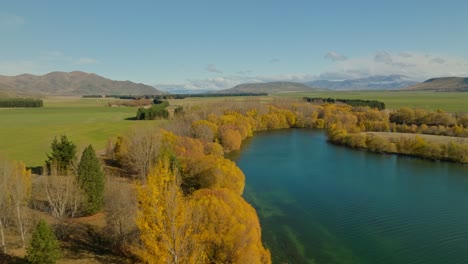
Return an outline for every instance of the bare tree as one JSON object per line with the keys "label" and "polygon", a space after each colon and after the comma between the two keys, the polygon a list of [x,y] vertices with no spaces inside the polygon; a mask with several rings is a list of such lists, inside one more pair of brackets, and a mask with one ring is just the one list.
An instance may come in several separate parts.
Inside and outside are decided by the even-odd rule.
{"label": "bare tree", "polygon": [[134,238],[136,238],[137,230],[135,219],[137,207],[136,196],[136,192],[133,185],[128,182],[113,177],[109,177],[106,182],[105,206],[106,218],[106,235],[110,240],[112,244],[122,250],[122,249],[127,243],[131,243]]}
{"label": "bare tree", "polygon": [[82,200],[82,194],[80,189],[76,181],[75,176],[47,176],[45,182],[45,188],[48,202],[50,208],[50,212],[54,218],[60,222],[63,222],[64,219],[77,216],[76,215],[79,211]]}
{"label": "bare tree", "polygon": [[26,239],[25,237],[28,230],[26,226],[27,219],[25,215],[25,209],[28,205],[30,201],[31,197],[31,190],[32,186],[31,175],[31,171],[26,169],[24,163],[20,162],[14,162],[14,166],[10,173],[9,187],[11,202],[14,207],[16,215],[16,224],[22,240],[22,246],[25,247],[26,245]]}
{"label": "bare tree", "polygon": [[8,184],[11,167],[9,163],[4,159],[0,159],[0,217],[0,230],[1,248],[3,253],[7,253],[7,249],[5,241],[5,234],[7,226],[6,222],[7,223],[9,219],[9,197],[8,188],[9,184]]}
{"label": "bare tree", "polygon": [[127,141],[128,145],[125,160],[126,165],[137,172],[138,177],[144,182],[145,181],[150,169],[154,166],[156,160],[159,153],[161,142],[161,134],[158,128],[154,127],[146,127],[133,130],[128,136],[128,140]]}
{"label": "bare tree", "polygon": [[115,152],[114,154],[115,145],[113,141],[109,138],[107,141],[106,146],[106,157],[110,159],[115,159],[115,154],[114,156]]}
{"label": "bare tree", "polygon": [[[58,170],[52,169],[50,176],[42,176],[44,181],[43,185],[47,199],[51,215],[55,218],[58,228],[60,229],[67,218],[75,217],[80,211],[84,196],[81,189],[78,184],[75,169],[71,169],[68,173],[68,175],[58,175]],[[62,235],[59,229],[59,235]]]}

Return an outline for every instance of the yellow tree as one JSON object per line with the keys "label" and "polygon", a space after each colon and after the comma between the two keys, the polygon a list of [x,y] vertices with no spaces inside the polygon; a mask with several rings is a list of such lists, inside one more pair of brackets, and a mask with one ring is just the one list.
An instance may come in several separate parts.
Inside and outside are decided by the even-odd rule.
{"label": "yellow tree", "polygon": [[205,250],[209,263],[271,263],[271,259],[270,252],[264,248],[261,242],[261,231],[259,221],[255,209],[251,206],[239,195],[228,189],[202,189],[195,192],[192,201],[192,207],[201,217],[203,240],[205,246]]}
{"label": "yellow tree", "polygon": [[242,141],[242,137],[238,130],[232,125],[223,125],[219,127],[219,135],[223,146],[225,151],[229,152],[240,149],[240,148]]}
{"label": "yellow tree", "polygon": [[223,157],[212,155],[206,155],[204,158],[199,160],[198,165],[204,170],[197,175],[196,179],[199,184],[201,188],[225,188],[229,189],[233,191],[238,195],[242,195],[245,185],[245,176],[238,166],[234,162]]}
{"label": "yellow tree", "polygon": [[156,166],[148,176],[146,184],[138,187],[137,192],[139,205],[136,222],[139,229],[144,248],[139,253],[142,260],[146,263],[166,263],[170,264],[183,263],[200,263],[202,260],[202,250],[199,246],[197,234],[198,233],[196,217],[192,213],[180,188],[180,178],[178,174],[174,159],[164,156],[158,161]]}

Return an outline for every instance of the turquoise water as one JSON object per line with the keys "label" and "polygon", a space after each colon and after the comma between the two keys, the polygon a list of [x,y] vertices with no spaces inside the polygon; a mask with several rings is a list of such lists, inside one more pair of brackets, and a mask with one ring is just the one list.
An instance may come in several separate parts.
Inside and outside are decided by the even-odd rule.
{"label": "turquoise water", "polygon": [[246,175],[246,188],[244,196],[257,210],[262,227],[262,237],[265,246],[271,250],[274,263],[458,263],[468,263],[468,165],[427,161],[414,158],[375,154],[334,145],[327,143],[324,131],[291,129],[258,133],[244,145],[241,151],[231,156]]}

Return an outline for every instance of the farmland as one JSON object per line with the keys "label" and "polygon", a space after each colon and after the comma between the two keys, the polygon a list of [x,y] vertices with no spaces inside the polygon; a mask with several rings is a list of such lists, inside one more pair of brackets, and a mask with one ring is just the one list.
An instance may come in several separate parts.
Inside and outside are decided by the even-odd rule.
{"label": "farmland", "polygon": [[421,108],[428,110],[434,110],[441,109],[448,112],[468,112],[468,93],[458,92],[408,92],[386,91],[334,91],[316,91],[318,92],[296,93],[286,93],[276,94],[277,96],[284,97],[328,97],[346,99],[353,99],[376,100],[384,102],[389,109],[397,109],[401,107]]}
{"label": "farmland", "polygon": [[84,99],[76,97],[54,97],[44,99],[44,108],[0,109],[0,154],[15,160],[22,160],[28,166],[41,166],[46,158],[46,153],[50,151],[50,144],[55,136],[66,135],[77,144],[79,151],[85,148],[88,144],[92,144],[98,151],[104,149],[107,139],[126,132],[136,126],[142,126],[159,124],[163,121],[139,121],[125,120],[135,116],[136,108],[132,107],[106,107],[107,103],[115,99]]}

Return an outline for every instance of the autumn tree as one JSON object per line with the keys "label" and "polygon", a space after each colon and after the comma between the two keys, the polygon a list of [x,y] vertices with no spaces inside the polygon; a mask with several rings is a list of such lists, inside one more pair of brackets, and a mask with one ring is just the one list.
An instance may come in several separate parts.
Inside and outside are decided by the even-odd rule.
{"label": "autumn tree", "polygon": [[33,233],[31,242],[27,250],[27,257],[28,263],[35,264],[54,264],[61,255],[60,248],[56,236],[51,228],[44,220],[40,220],[37,225]]}
{"label": "autumn tree", "polygon": [[100,163],[91,144],[88,147],[84,149],[80,162],[78,166],[77,175],[78,182],[84,194],[84,211],[88,214],[93,214],[101,210],[103,205],[104,189],[104,174],[101,167]]}
{"label": "autumn tree", "polygon": [[139,205],[136,222],[140,231],[143,248],[139,255],[145,263],[200,263],[203,256],[197,236],[197,222],[194,218],[190,209],[187,205],[187,201],[180,188],[180,178],[174,158],[163,156],[156,166],[148,176],[146,184],[139,187],[137,191]]}
{"label": "autumn tree", "polygon": [[225,158],[221,156],[211,155],[205,155],[197,164],[203,168],[199,174],[197,174],[195,178],[198,183],[200,188],[226,188],[231,190],[239,195],[242,195],[245,185],[245,176],[238,166],[232,161]]}
{"label": "autumn tree", "polygon": [[237,130],[231,125],[223,125],[219,127],[219,136],[221,140],[221,143],[227,153],[228,152],[240,149],[241,143],[242,143],[242,139],[241,135],[238,130]]}
{"label": "autumn tree", "polygon": [[247,203],[241,196],[227,189],[202,189],[194,193],[192,200],[191,206],[195,212],[201,216],[201,220],[203,243],[205,247],[205,253],[209,263],[271,263],[271,259],[270,252],[264,248],[261,242],[261,233],[259,221],[254,208]]}
{"label": "autumn tree", "polygon": [[74,161],[77,147],[73,142],[69,141],[66,135],[62,135],[59,142],[56,136],[51,144],[52,154],[47,154],[46,167],[49,172],[51,171],[51,164],[54,163],[56,164],[60,174],[65,173],[70,167]]}
{"label": "autumn tree", "polygon": [[193,134],[195,138],[198,138],[203,140],[204,141],[209,142],[213,142],[217,136],[217,134],[218,126],[214,123],[211,122],[207,120],[198,120],[194,122],[193,121],[192,126]]}

